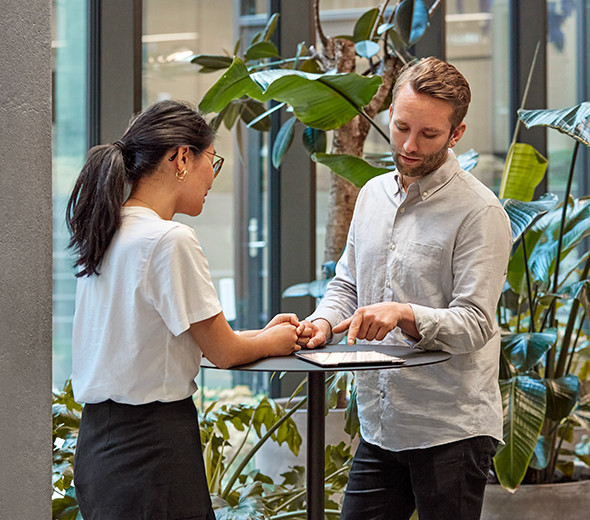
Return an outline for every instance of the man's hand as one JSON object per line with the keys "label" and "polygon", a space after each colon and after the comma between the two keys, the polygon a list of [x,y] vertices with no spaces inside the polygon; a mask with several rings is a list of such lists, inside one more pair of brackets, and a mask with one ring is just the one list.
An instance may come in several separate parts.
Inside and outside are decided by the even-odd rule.
{"label": "man's hand", "polygon": [[412,308],[408,305],[395,302],[383,302],[359,308],[354,314],[333,328],[333,333],[341,333],[348,329],[347,342],[350,345],[354,344],[357,338],[369,341],[377,340],[382,341],[386,335],[398,326],[411,336],[419,338],[420,336],[416,328]]}
{"label": "man's hand", "polygon": [[305,320],[300,323],[306,326],[306,332],[309,331],[309,335],[307,343],[303,345],[310,349],[320,346],[325,345],[327,340],[331,337],[331,325],[324,319],[319,318],[312,322]]}

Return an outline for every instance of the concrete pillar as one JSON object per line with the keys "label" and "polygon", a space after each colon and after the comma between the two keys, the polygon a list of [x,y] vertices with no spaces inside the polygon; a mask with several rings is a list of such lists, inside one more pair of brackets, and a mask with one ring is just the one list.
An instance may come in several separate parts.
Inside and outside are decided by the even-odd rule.
{"label": "concrete pillar", "polygon": [[3,0],[0,21],[0,444],[0,519],[42,519],[51,517],[51,388],[52,312],[52,177],[51,152],[51,0]]}

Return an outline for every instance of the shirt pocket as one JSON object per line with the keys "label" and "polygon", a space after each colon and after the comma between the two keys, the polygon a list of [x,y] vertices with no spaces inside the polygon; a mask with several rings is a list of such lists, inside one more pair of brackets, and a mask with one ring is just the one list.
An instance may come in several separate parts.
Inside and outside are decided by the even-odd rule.
{"label": "shirt pocket", "polygon": [[403,291],[409,302],[420,304],[427,304],[432,303],[427,299],[442,292],[442,280],[445,275],[442,271],[443,248],[438,245],[408,241],[405,248],[401,267],[399,284],[403,287]]}

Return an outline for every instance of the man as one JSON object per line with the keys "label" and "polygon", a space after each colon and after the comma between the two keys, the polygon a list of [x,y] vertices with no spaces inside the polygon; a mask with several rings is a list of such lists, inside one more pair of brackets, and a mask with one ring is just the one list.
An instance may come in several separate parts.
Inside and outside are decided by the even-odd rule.
{"label": "man", "polygon": [[465,132],[464,118],[471,98],[468,82],[451,64],[429,57],[405,68],[395,84],[390,116],[391,145],[397,170],[371,180],[359,194],[345,250],[323,300],[310,318],[314,334],[308,347],[339,341],[346,329],[349,346],[357,340],[412,346],[426,350],[445,350],[454,356],[448,361],[430,366],[358,372],[356,378],[362,439],[352,464],[341,520],[409,519],[416,508],[421,520],[470,520],[479,518],[486,479],[498,441],[502,439],[502,406],[498,383],[499,335],[494,312],[503,286],[511,245],[509,220],[494,194],[467,172],[461,169],[452,149]]}

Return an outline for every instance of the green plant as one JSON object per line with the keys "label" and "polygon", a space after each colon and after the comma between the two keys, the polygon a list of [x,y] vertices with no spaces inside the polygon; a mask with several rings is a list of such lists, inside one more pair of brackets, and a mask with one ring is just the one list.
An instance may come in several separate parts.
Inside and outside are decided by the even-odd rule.
{"label": "green plant", "polygon": [[[306,479],[304,467],[285,468],[282,481],[277,483],[253,467],[253,457],[266,442],[285,443],[295,455],[299,452],[301,438],[291,416],[306,403],[306,397],[288,410],[273,400],[263,397],[244,404],[226,403],[218,407],[213,401],[199,419],[206,474],[216,516],[218,520],[305,518]],[[81,520],[73,480],[73,463],[81,416],[82,406],[74,400],[71,383],[68,379],[61,392],[53,394],[53,494],[52,507],[54,520]],[[333,496],[342,493],[347,481],[349,467],[352,459],[350,447],[342,443],[326,447],[325,471],[326,516],[339,517],[339,506]],[[334,405],[334,392],[346,385],[346,377],[328,379],[328,404]]]}
{"label": "green plant", "polygon": [[[192,61],[201,67],[199,72],[225,71],[203,98],[199,106],[204,113],[216,113],[212,124],[235,128],[239,137],[241,130],[239,121],[262,132],[270,129],[270,114],[284,107],[294,114],[284,122],[272,147],[272,162],[278,167],[292,142],[296,125],[303,125],[303,144],[314,160],[325,165],[335,173],[331,178],[328,224],[324,257],[326,262],[337,260],[342,251],[358,188],[371,178],[388,170],[388,154],[364,154],[363,150],[370,128],[383,138],[389,153],[389,137],[373,119],[378,113],[388,108],[391,100],[391,88],[401,67],[413,58],[410,49],[423,36],[433,12],[440,4],[440,0],[434,0],[428,9],[424,0],[385,1],[378,7],[368,10],[356,21],[352,34],[332,37],[325,36],[319,17],[319,0],[314,1],[316,30],[321,44],[319,49],[300,42],[294,57],[282,57],[271,40],[277,25],[278,14],[271,15],[264,30],[255,36],[240,56],[240,41],[235,46],[233,56],[219,55],[197,55]],[[327,131],[334,131],[331,153],[326,153]],[[265,103],[273,101],[274,105],[267,109]]]}
{"label": "green plant", "polygon": [[[503,329],[500,380],[504,410],[504,445],[499,450],[494,460],[495,475],[502,486],[514,492],[521,483],[549,483],[554,480],[556,467],[568,478],[573,476],[573,456],[590,466],[587,442],[580,444],[574,451],[562,449],[563,441],[572,440],[573,426],[581,426],[590,432],[590,383],[587,379],[588,365],[582,361],[588,354],[589,337],[585,323],[590,311],[590,253],[581,247],[582,241],[590,235],[590,197],[570,198],[576,156],[581,143],[590,146],[590,102],[565,110],[519,110],[519,117],[526,126],[546,126],[571,136],[575,141],[564,201],[557,205],[557,197],[549,196],[534,202],[505,201],[505,207],[511,218],[515,247],[508,267],[507,286],[498,308],[498,319]],[[504,173],[503,186],[512,186],[511,196],[530,196],[538,180],[531,179],[528,167],[513,168],[509,164]],[[519,149],[512,148],[508,162],[519,164],[527,160],[538,163],[536,151],[526,150],[528,160],[519,158]]]}
{"label": "green plant", "polygon": [[53,520],[82,520],[77,503],[73,483],[73,467],[74,455],[80,423],[82,406],[74,400],[71,383],[69,379],[61,391],[53,393],[52,404],[53,436],[53,463],[52,480],[53,484],[52,515]]}

